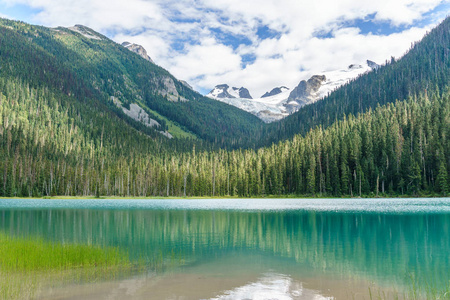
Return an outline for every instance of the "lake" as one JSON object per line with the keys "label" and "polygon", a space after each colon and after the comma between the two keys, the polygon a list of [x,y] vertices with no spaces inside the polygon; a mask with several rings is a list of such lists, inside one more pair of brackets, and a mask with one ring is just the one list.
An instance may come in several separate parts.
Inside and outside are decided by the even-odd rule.
{"label": "lake", "polygon": [[254,199],[142,200],[138,199],[108,200],[0,199],[0,231],[10,236],[39,237],[49,241],[92,245],[125,249],[132,260],[143,265],[135,271],[112,280],[75,281],[59,285],[55,283],[40,291],[38,298],[47,299],[180,299],[367,299],[375,295],[385,298],[394,298],[400,295],[420,294],[430,290],[438,293],[449,289],[450,271],[450,198],[434,198],[430,199]]}

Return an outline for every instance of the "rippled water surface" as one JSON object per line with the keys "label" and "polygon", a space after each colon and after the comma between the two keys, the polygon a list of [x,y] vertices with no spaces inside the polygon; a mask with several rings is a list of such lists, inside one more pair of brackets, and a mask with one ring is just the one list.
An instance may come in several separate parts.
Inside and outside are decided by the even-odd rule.
{"label": "rippled water surface", "polygon": [[415,285],[431,286],[437,290],[446,288],[450,279],[450,198],[433,199],[211,199],[189,200],[84,200],[0,199],[0,230],[13,236],[37,236],[57,242],[90,244],[104,246],[115,246],[128,250],[131,260],[162,261],[165,268],[148,267],[144,274],[136,274],[119,282],[103,282],[93,285],[69,286],[60,291],[44,292],[44,298],[66,298],[95,299],[100,295],[119,300],[123,296],[139,299],[328,299],[333,297],[337,299],[357,298],[375,284],[378,290],[408,291]]}
{"label": "rippled water surface", "polygon": [[259,211],[318,211],[341,212],[369,212],[392,213],[450,213],[450,198],[412,198],[390,199],[313,199],[270,199],[191,199],[187,200],[171,199],[150,200],[146,199],[101,199],[95,200],[89,199],[85,200],[77,199],[0,199],[0,209],[59,209],[63,208],[72,209],[98,209],[119,210],[123,209],[132,210],[216,210]]}

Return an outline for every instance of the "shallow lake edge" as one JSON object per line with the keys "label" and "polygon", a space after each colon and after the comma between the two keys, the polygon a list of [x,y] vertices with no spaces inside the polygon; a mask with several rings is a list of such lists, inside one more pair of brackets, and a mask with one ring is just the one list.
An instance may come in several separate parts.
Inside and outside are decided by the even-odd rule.
{"label": "shallow lake edge", "polygon": [[209,199],[283,199],[405,199],[412,198],[410,199],[431,198],[449,198],[449,195],[409,195],[406,194],[402,195],[382,195],[384,196],[369,195],[355,196],[343,195],[339,197],[334,196],[318,195],[263,195],[247,197],[243,196],[188,196],[184,197],[170,196],[152,196],[148,197],[138,196],[102,196],[98,197],[94,195],[88,196],[59,196],[57,195],[53,196],[31,197],[0,197],[0,200],[5,199],[15,199],[19,200],[34,199],[40,199],[47,200],[51,199],[60,200],[103,200],[124,200],[128,199],[151,200],[186,200]]}

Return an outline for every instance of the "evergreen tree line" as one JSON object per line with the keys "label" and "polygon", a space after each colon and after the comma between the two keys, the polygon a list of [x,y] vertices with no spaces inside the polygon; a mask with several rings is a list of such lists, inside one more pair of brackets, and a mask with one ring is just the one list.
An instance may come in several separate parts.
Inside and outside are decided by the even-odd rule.
{"label": "evergreen tree line", "polygon": [[434,90],[435,86],[444,91],[450,80],[450,18],[447,18],[438,26],[431,31],[419,42],[412,43],[411,47],[401,59],[397,60],[392,58],[383,65],[367,74],[362,75],[341,87],[320,101],[304,107],[296,113],[278,122],[270,124],[262,129],[263,133],[257,136],[258,140],[257,145],[269,145],[288,138],[292,138],[295,134],[306,134],[309,130],[318,126],[327,127],[349,114],[356,115],[385,104],[407,99],[412,96],[430,89]]}
{"label": "evergreen tree line", "polygon": [[202,149],[192,143],[190,151],[177,151],[187,145],[174,141],[171,147],[163,146],[153,138],[126,125],[124,121],[100,107],[89,106],[63,94],[56,94],[44,88],[33,88],[18,80],[2,79],[0,85],[0,196],[94,195],[103,196],[253,196],[286,195],[343,196],[421,195],[425,194],[446,195],[449,191],[450,145],[450,93],[430,92],[385,105],[356,116],[349,115],[327,128],[318,127],[308,132],[305,136],[297,135],[290,140],[255,150],[214,151]]}

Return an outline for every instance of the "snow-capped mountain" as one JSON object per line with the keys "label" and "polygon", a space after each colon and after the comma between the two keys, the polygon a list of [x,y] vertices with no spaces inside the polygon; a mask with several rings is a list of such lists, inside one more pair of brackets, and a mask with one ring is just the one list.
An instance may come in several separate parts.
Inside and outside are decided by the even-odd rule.
{"label": "snow-capped mountain", "polygon": [[231,88],[226,84],[222,84],[217,86],[206,96],[213,99],[232,105],[249,112],[257,116],[267,123],[279,120],[297,111],[305,105],[313,103],[323,98],[336,89],[356,77],[379,67],[376,63],[368,60],[363,64],[353,64],[342,70],[330,71],[323,72],[319,75],[315,75],[307,80],[303,80],[292,90],[284,86],[277,87],[266,93],[259,98],[252,99],[247,89],[243,88]]}
{"label": "snow-capped mountain", "polygon": [[280,86],[282,87],[277,87],[273,89],[269,92],[267,92],[263,95],[260,97],[262,98],[271,97],[269,96],[274,96],[281,93],[286,91],[290,89],[284,86]]}
{"label": "snow-capped mountain", "polygon": [[220,84],[222,85],[218,85],[207,95],[205,96],[215,99],[233,98],[252,99],[252,98],[247,88],[241,87],[242,88],[231,87],[226,84]]}
{"label": "snow-capped mountain", "polygon": [[362,74],[369,72],[380,67],[379,65],[372,61],[368,60],[363,64],[354,64],[350,65],[347,69],[334,71],[330,71],[322,73],[327,78],[320,88],[319,91],[318,100],[324,97],[339,87]]}
{"label": "snow-capped mountain", "polygon": [[288,114],[285,108],[282,104],[289,96],[290,90],[286,88],[281,92],[272,96],[267,96],[263,98],[252,99],[250,98],[228,97],[223,97],[223,94],[217,92],[217,87],[206,96],[217,100],[237,107],[241,109],[249,112],[259,117],[264,121],[268,123],[279,120],[287,116]]}
{"label": "snow-capped mountain", "polygon": [[136,53],[145,59],[153,63],[154,63],[153,61],[147,53],[147,51],[140,45],[128,42],[123,42],[121,45],[131,51]]}

